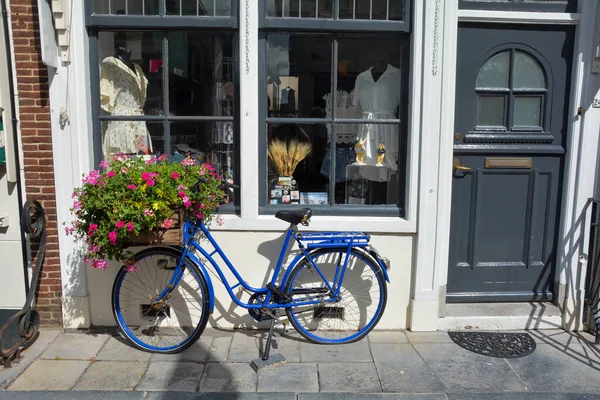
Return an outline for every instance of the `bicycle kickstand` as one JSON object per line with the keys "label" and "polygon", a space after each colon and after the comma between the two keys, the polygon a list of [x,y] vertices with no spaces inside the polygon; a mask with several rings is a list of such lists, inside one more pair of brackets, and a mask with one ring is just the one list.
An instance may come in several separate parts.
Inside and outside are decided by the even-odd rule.
{"label": "bicycle kickstand", "polygon": [[254,370],[258,373],[259,370],[263,370],[267,368],[274,367],[278,366],[285,362],[285,357],[280,354],[276,354],[270,355],[270,351],[272,343],[273,333],[276,319],[272,318],[270,323],[270,327],[266,343],[261,357],[252,360],[251,365]]}

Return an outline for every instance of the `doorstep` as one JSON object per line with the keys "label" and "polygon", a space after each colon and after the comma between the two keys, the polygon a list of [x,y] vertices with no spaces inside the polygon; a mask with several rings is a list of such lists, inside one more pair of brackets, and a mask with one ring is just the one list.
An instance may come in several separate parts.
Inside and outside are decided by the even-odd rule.
{"label": "doorstep", "polygon": [[445,316],[437,320],[437,329],[442,331],[475,329],[480,330],[523,330],[562,329],[562,314],[557,306],[548,302],[531,302],[527,303],[445,303]]}

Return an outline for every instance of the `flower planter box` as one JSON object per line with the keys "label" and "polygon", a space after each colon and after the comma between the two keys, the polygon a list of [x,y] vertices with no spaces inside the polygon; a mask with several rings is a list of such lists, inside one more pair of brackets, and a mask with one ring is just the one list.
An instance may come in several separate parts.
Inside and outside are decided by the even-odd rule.
{"label": "flower planter box", "polygon": [[172,216],[173,223],[169,229],[161,229],[155,233],[144,235],[137,235],[133,236],[123,244],[127,247],[159,245],[181,245],[183,238],[183,234],[184,216],[182,211],[175,211]]}

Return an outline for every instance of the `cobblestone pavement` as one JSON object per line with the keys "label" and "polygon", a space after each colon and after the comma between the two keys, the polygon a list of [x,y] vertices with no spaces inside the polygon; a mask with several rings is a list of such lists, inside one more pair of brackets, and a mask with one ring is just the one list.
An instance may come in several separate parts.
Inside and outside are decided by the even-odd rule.
{"label": "cobblestone pavement", "polygon": [[250,361],[259,356],[259,350],[266,339],[266,332],[207,329],[201,338],[189,349],[177,355],[161,355],[142,352],[132,348],[116,332],[104,331],[78,333],[45,330],[38,341],[24,353],[23,360],[12,368],[0,370],[0,399],[237,399],[295,399],[302,400],[331,399],[335,400],[372,399],[428,400],[449,399],[484,400],[584,400],[600,399],[600,347],[594,345],[592,335],[554,330],[528,331],[538,344],[536,350],[526,357],[510,359],[493,358],[469,352],[453,343],[445,332],[428,333],[376,331],[357,343],[333,346],[315,345],[293,333],[284,336],[276,335],[272,354],[283,354],[287,363],[256,373],[250,366]]}

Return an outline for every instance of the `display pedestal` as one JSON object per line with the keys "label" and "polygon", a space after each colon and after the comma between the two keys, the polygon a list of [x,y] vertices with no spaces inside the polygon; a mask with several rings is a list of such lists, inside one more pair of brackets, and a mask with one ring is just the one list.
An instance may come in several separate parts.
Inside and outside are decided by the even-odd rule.
{"label": "display pedestal", "polygon": [[396,200],[395,172],[384,166],[379,166],[357,163],[346,165],[346,191],[345,189],[346,204],[394,204]]}

